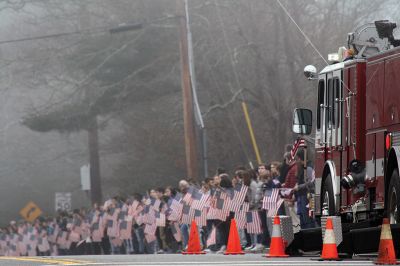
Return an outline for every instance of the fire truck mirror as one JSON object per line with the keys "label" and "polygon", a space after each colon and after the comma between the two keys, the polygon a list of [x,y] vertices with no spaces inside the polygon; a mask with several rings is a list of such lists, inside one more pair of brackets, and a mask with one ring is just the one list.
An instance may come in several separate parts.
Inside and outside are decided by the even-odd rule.
{"label": "fire truck mirror", "polygon": [[307,135],[311,134],[312,128],[312,111],[308,109],[300,108],[296,108],[293,114],[293,118],[292,129],[294,133],[303,135]]}

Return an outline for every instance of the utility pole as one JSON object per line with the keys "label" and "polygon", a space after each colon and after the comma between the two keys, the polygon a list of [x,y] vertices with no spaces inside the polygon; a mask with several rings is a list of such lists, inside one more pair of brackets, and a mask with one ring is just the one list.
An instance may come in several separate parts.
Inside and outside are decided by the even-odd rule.
{"label": "utility pole", "polygon": [[101,186],[100,167],[99,149],[98,138],[98,127],[97,118],[98,117],[94,116],[89,123],[88,128],[88,141],[89,151],[90,173],[90,186],[91,200],[92,204],[96,203],[100,204],[102,201],[102,191]]}
{"label": "utility pole", "polygon": [[198,177],[198,167],[196,142],[196,138],[194,124],[194,116],[193,99],[190,76],[189,61],[189,57],[187,29],[186,4],[184,0],[177,0],[177,14],[179,19],[180,39],[181,79],[183,102],[184,135],[185,143],[187,176],[196,180]]}

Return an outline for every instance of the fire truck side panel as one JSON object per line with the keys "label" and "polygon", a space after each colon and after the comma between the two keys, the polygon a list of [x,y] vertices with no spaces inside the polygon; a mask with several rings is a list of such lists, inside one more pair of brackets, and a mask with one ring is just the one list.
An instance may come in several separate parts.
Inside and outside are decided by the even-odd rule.
{"label": "fire truck side panel", "polygon": [[367,79],[366,88],[366,129],[368,130],[367,134],[372,131],[371,129],[379,128],[383,126],[383,106],[384,84],[384,72],[385,74],[384,65],[384,61],[378,62],[369,62],[367,66],[366,73],[366,81]]}
{"label": "fire truck side panel", "polygon": [[365,81],[366,73],[366,62],[358,62],[357,65],[357,71],[356,86],[357,90],[356,99],[356,118],[357,116],[356,123],[356,153],[357,159],[362,160],[360,161],[365,161],[365,148],[366,144],[365,139],[366,134],[365,119],[365,115],[366,111],[365,104],[366,91],[365,87],[366,83]]}
{"label": "fire truck side panel", "polygon": [[[352,78],[354,71],[354,64],[353,67],[348,66],[347,65],[343,71],[343,81],[344,87],[343,94],[344,92],[343,100],[350,99],[347,103],[347,101],[344,102],[343,110],[343,127],[342,131],[343,135],[343,151],[342,158],[343,172],[347,172],[347,168],[350,157],[352,153],[351,139],[351,129],[352,131],[351,122],[351,117],[350,113],[352,112],[352,104],[355,98],[349,96],[349,90],[354,87],[354,78]],[[351,194],[348,190],[342,189],[342,207],[350,205],[351,199]]]}
{"label": "fire truck side panel", "polygon": [[348,99],[344,107],[345,111],[345,122],[344,133],[346,145],[345,146],[345,151],[347,152],[346,161],[343,161],[343,164],[347,170],[348,163],[354,158],[355,151],[354,146],[356,139],[355,135],[356,133],[356,128],[355,124],[356,118],[356,97],[349,95],[353,92],[356,92],[356,69],[354,63],[353,65],[347,66],[344,71],[344,82],[347,87],[345,90],[345,98]]}
{"label": "fire truck side panel", "polygon": [[399,73],[400,65],[400,54],[396,55],[398,56],[393,56],[385,60],[385,82],[384,87],[385,85],[384,96],[384,112],[383,110],[384,118],[384,122],[386,126],[395,124],[400,122],[399,111],[400,113],[400,95],[399,91],[400,77]]}

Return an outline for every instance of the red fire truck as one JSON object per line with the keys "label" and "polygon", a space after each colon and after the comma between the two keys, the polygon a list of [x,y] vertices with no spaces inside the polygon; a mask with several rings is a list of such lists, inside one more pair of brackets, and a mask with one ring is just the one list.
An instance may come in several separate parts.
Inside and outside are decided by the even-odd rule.
{"label": "red fire truck", "polygon": [[[329,216],[340,216],[343,240],[338,250],[350,254],[378,251],[380,226],[384,216],[390,218],[395,247],[400,248],[400,180],[399,176],[400,156],[400,42],[393,35],[396,24],[385,20],[363,25],[348,35],[348,51],[354,51],[354,55],[344,58],[339,54],[336,62],[327,66],[318,74],[313,66],[306,66],[305,74],[309,79],[316,80],[318,100],[314,120],[310,110],[298,108],[294,112],[293,131],[303,136],[311,133],[312,121],[315,120],[315,173],[314,212],[317,220]],[[304,230],[299,233],[296,244],[304,250],[310,250],[320,246],[321,228]],[[317,242],[307,241],[311,236],[316,236]]]}

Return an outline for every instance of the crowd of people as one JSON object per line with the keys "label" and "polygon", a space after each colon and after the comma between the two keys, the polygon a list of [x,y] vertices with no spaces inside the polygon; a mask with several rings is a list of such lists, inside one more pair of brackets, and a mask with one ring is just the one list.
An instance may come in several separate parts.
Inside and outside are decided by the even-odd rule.
{"label": "crowd of people", "polygon": [[0,230],[0,255],[19,256],[71,255],[92,254],[140,254],[173,253],[184,251],[188,246],[190,228],[194,220],[199,230],[202,248],[207,252],[223,253],[227,245],[231,219],[235,219],[243,249],[249,252],[260,252],[269,245],[268,218],[277,215],[286,215],[291,217],[294,233],[300,229],[313,227],[315,223],[310,214],[309,195],[313,188],[314,174],[311,164],[304,164],[304,152],[300,149],[294,159],[291,152],[285,152],[283,162],[274,162],[258,165],[258,169],[249,169],[240,166],[235,169],[231,175],[224,169],[218,168],[214,177],[207,178],[200,183],[192,180],[181,180],[177,188],[171,187],[149,189],[144,195],[136,194],[126,198],[115,197],[100,205],[95,204],[91,209],[77,209],[71,212],[60,211],[56,218],[38,218],[33,223],[12,221],[9,226]]}

